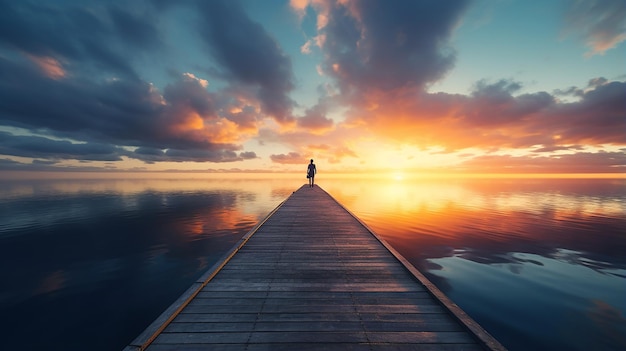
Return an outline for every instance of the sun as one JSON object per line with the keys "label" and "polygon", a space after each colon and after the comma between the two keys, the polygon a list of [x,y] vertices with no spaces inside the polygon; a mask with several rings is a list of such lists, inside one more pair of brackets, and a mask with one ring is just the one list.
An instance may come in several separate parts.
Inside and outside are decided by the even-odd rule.
{"label": "sun", "polygon": [[392,174],[392,178],[396,181],[402,181],[404,178],[404,174],[401,172],[395,172]]}

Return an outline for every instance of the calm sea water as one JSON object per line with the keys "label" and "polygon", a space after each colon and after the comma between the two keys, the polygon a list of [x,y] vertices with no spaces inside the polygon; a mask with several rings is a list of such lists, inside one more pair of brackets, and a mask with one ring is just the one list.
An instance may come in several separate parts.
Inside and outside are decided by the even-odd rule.
{"label": "calm sea water", "polygon": [[[318,183],[394,247],[468,313],[511,350],[626,350],[626,180],[594,179],[558,180],[553,179],[423,180],[383,181],[348,179],[323,179],[320,175]],[[114,350],[123,348],[261,219],[307,180],[303,179],[224,179],[44,180],[0,181],[0,349]]]}

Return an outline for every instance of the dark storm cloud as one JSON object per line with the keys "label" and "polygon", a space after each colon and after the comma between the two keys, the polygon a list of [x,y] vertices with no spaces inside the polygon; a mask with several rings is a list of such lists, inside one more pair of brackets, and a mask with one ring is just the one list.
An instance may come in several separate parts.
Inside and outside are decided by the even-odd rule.
{"label": "dark storm cloud", "polygon": [[211,54],[230,74],[238,83],[254,86],[258,88],[257,98],[261,101],[264,112],[272,116],[279,122],[288,122],[292,121],[291,111],[294,103],[287,94],[295,88],[291,60],[282,51],[276,42],[259,23],[253,22],[243,10],[237,1],[218,1],[198,1],[197,6],[201,14],[199,29]]}
{"label": "dark storm cloud", "polygon": [[[318,36],[310,41],[318,44],[324,56],[323,71],[334,79],[341,92],[337,99],[349,108],[346,115],[348,124],[363,127],[375,135],[393,141],[425,147],[436,145],[445,148],[448,152],[475,147],[491,150],[506,148],[533,148],[537,150],[574,150],[572,145],[599,146],[604,144],[621,145],[626,141],[626,94],[626,82],[611,82],[601,77],[590,80],[588,86],[581,88],[574,87],[551,94],[546,92],[523,93],[522,83],[504,79],[493,82],[483,80],[476,82],[470,95],[438,93],[429,93],[426,89],[430,84],[442,78],[454,65],[455,53],[449,46],[450,37],[468,6],[468,1],[378,1],[360,0],[341,2],[320,0],[309,4],[317,13]],[[593,18],[604,18],[616,4],[611,1],[595,9],[603,14]],[[615,29],[614,15],[607,25]],[[621,6],[617,6],[616,17],[622,16]]]}
{"label": "dark storm cloud", "polygon": [[70,159],[96,161],[121,161],[121,156],[127,153],[124,149],[107,144],[91,143],[72,143],[68,141],[56,140],[35,136],[16,136],[4,132],[0,132],[0,154],[4,155],[35,158]]}
{"label": "dark storm cloud", "polygon": [[189,79],[181,79],[167,86],[164,90],[164,97],[173,108],[180,108],[183,106],[192,110],[201,115],[211,116],[217,114],[213,107],[213,98],[209,92],[198,83]]}
{"label": "dark storm cloud", "polygon": [[548,133],[559,136],[558,143],[613,144],[626,144],[626,105],[625,101],[626,95],[626,82],[605,82],[581,93],[581,99],[575,102],[559,104],[545,110],[528,124],[528,129],[537,133]]}
{"label": "dark storm cloud", "polygon": [[139,159],[147,163],[164,162],[183,162],[188,161],[199,162],[203,162],[207,161],[212,162],[227,162],[242,161],[248,159],[253,159],[257,157],[254,152],[243,152],[237,153],[230,150],[215,150],[197,149],[191,150],[169,149],[165,150],[146,148],[139,148],[129,155],[129,157]]}
{"label": "dark storm cloud", "polygon": [[0,170],[6,170],[4,171],[11,170],[20,170],[28,166],[23,163],[19,162],[9,159],[4,158],[0,158]]}
{"label": "dark storm cloud", "polygon": [[217,149],[213,150],[205,149],[168,149],[164,150],[147,147],[140,147],[133,151],[129,151],[123,148],[108,144],[90,142],[86,143],[75,143],[64,140],[55,140],[38,136],[18,136],[4,132],[0,132],[0,155],[46,159],[50,161],[39,160],[39,163],[55,163],[60,160],[99,161],[122,161],[122,156],[143,161],[147,163],[163,162],[167,161],[172,162],[192,161],[199,162],[230,162],[256,158],[256,154],[252,152],[243,152],[237,153],[231,150]]}
{"label": "dark storm cloud", "polygon": [[[206,82],[190,74],[179,74],[160,92],[158,88],[140,78],[134,68],[142,56],[162,54],[164,44],[157,26],[162,14],[148,2],[53,2],[47,3],[24,1],[16,2],[0,0],[0,126],[10,126],[36,131],[40,136],[27,143],[21,138],[22,156],[45,158],[70,158],[73,153],[78,160],[119,160],[121,155],[146,161],[208,161],[219,162],[236,161],[256,157],[255,152],[241,152],[238,121],[246,124],[242,128],[249,131],[254,129],[252,116],[227,115],[235,122],[227,125],[218,114],[218,108],[229,109],[222,101],[230,101],[229,92],[208,93]],[[266,39],[254,54],[262,59],[263,49],[271,48],[258,77],[238,76],[243,84],[256,84],[260,95],[267,97],[267,106],[285,97],[266,91],[276,88],[284,92],[291,89],[290,64],[266,34]],[[136,147],[140,150],[166,150],[163,155],[128,152],[116,145]],[[88,154],[84,148],[95,145],[110,150]],[[231,64],[231,74],[240,73],[243,62]],[[19,152],[5,143],[3,151],[16,157]],[[58,142],[43,135],[73,140],[79,143]],[[279,58],[273,72],[266,72],[271,65],[267,60]],[[49,147],[35,151],[27,147],[47,143]],[[286,74],[287,84],[275,79],[274,74]],[[254,36],[248,38],[255,40],[263,37],[253,25]],[[289,110],[290,102],[282,107]],[[19,137],[9,138],[17,143]],[[238,17],[243,22],[250,19]],[[64,147],[69,150],[55,150]]]}
{"label": "dark storm cloud", "polygon": [[328,7],[328,24],[319,31],[324,38],[322,48],[326,56],[325,71],[338,79],[344,93],[356,90],[380,89],[387,90],[408,87],[422,88],[428,83],[435,81],[454,66],[455,55],[448,43],[449,37],[467,7],[469,1],[352,1],[344,7],[332,5]]}
{"label": "dark storm cloud", "polygon": [[[17,2],[0,0],[0,49],[9,55],[0,55],[0,122],[9,125],[48,130],[53,134],[70,136],[74,133],[81,133],[81,137],[113,141],[138,140],[146,130],[152,131],[153,117],[162,107],[152,102],[154,96],[149,85],[138,79],[130,63],[129,54],[157,46],[159,41],[157,32],[148,14],[139,15],[124,11],[110,3],[102,4],[79,2],[75,4],[46,3],[23,1]],[[57,72],[52,78],[36,62],[41,59],[56,64]],[[106,80],[98,78],[105,73],[118,78]],[[94,70],[98,72],[97,76],[90,75]]]}
{"label": "dark storm cloud", "polygon": [[[460,110],[463,117],[463,125],[478,135],[491,135],[490,141],[494,144],[507,145],[515,147],[532,147],[538,145],[544,145],[540,150],[558,150],[564,148],[570,148],[574,145],[592,145],[611,144],[618,145],[626,143],[626,105],[623,100],[626,96],[626,82],[609,82],[601,77],[593,80],[586,89],[575,89],[578,100],[571,102],[558,102],[556,97],[544,92],[514,96],[500,83],[485,87],[471,96]],[[495,89],[495,85],[500,85],[502,89]],[[497,132],[503,140],[498,141]]]}
{"label": "dark storm cloud", "polygon": [[484,127],[488,126],[501,127],[511,124],[518,124],[523,120],[531,117],[535,114],[543,111],[555,103],[555,99],[550,94],[543,92],[514,96],[513,94],[522,88],[521,84],[517,82],[506,80],[501,80],[494,83],[489,83],[486,81],[480,81],[475,84],[474,89],[461,112],[467,123],[474,127],[479,126]]}
{"label": "dark storm cloud", "polygon": [[140,147],[136,149],[135,149],[133,153],[139,158],[143,159],[148,160],[152,159],[155,160],[164,156],[165,154],[164,150],[156,148],[144,147]]}
{"label": "dark storm cloud", "polygon": [[198,150],[168,150],[165,154],[173,160],[180,161],[196,161],[204,159],[213,161],[214,162],[230,162],[239,161],[256,158],[256,154],[253,152],[237,153],[233,151],[223,150],[213,151],[196,149]]}
{"label": "dark storm cloud", "polygon": [[[217,137],[207,140],[212,135],[197,131],[189,132],[186,128],[186,115],[193,112],[203,116],[208,124],[215,120],[215,112],[212,108],[212,96],[195,80],[185,76],[167,86],[163,97],[150,85],[140,80],[126,79],[103,81],[86,80],[81,78],[51,79],[45,76],[29,61],[14,62],[0,57],[0,124],[44,131],[51,135],[79,140],[89,143],[151,147],[165,149],[179,149],[181,153],[170,155],[161,160],[176,160],[176,155],[181,155],[180,160],[189,160],[191,155],[198,155],[198,161],[212,161],[219,162],[244,159],[231,153],[241,148],[233,143],[221,141]],[[46,149],[42,149],[35,157],[45,157]],[[50,151],[48,157],[62,157]],[[100,157],[91,160],[114,160]],[[185,150],[190,150],[189,155],[182,155]],[[79,152],[76,159],[82,159]],[[197,152],[204,149],[207,153]]]}
{"label": "dark storm cloud", "polygon": [[0,58],[0,101],[0,122],[7,125],[29,128],[50,130],[54,134],[68,136],[74,133],[80,133],[84,137],[117,142],[149,138],[153,131],[154,116],[159,114],[162,108],[155,100],[157,99],[149,84],[135,80],[115,80],[100,82],[78,78],[74,79],[53,80],[41,75],[39,71],[27,61],[15,62]]}
{"label": "dark storm cloud", "polygon": [[[114,30],[128,47],[138,47],[148,49],[154,49],[161,45],[160,34],[155,25],[158,21],[152,13],[148,9],[144,9],[141,13],[131,13],[123,10],[119,7],[115,6],[110,6],[108,10],[109,14],[114,25]],[[123,1],[122,6],[125,6]]]}
{"label": "dark storm cloud", "polygon": [[[512,93],[519,90],[520,86],[516,83],[502,80],[493,84],[479,83],[470,97],[464,101],[459,113],[462,117],[463,125],[468,130],[480,135],[503,133],[508,127],[508,132],[502,135],[501,145],[508,145],[516,147],[530,147],[543,144],[543,150],[558,150],[560,146],[568,148],[572,145],[626,144],[626,104],[626,82],[610,82],[603,78],[594,78],[585,89],[571,88],[571,93],[579,99],[572,102],[559,102],[556,97],[544,92],[514,96]],[[497,137],[489,141],[496,143]]]}
{"label": "dark storm cloud", "polygon": [[[243,159],[230,154],[241,147],[230,143],[207,140],[205,136],[185,132],[185,115],[189,111],[206,115],[209,122],[213,113],[210,96],[196,81],[185,77],[167,87],[163,98],[150,85],[142,81],[128,80],[116,80],[101,82],[68,79],[60,80],[49,79],[40,75],[36,68],[26,62],[17,63],[0,58],[0,108],[0,123],[11,126],[45,131],[49,134],[89,142],[181,150],[181,153],[169,155],[161,160],[175,160],[176,155],[181,155],[181,160],[189,160],[191,155],[198,155],[198,161],[211,161],[220,162]],[[139,155],[128,155],[135,158],[151,161]],[[188,155],[182,155],[185,150],[191,151]],[[45,149],[37,157],[44,157]],[[58,157],[51,152],[50,157]]]}
{"label": "dark storm cloud", "polygon": [[51,57],[71,63],[75,68],[95,72],[101,69],[105,69],[127,76],[137,76],[129,61],[128,52],[138,53],[142,50],[156,47],[160,41],[158,32],[153,23],[155,22],[148,12],[137,14],[124,11],[110,3],[87,7],[95,4],[79,2],[62,7],[53,2],[48,3],[25,1],[10,1],[0,0],[0,45],[4,45],[32,55]]}

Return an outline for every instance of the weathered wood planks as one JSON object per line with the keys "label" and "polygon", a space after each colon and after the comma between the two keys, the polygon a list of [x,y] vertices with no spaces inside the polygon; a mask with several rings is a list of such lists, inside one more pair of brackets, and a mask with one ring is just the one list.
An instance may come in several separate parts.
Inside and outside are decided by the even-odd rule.
{"label": "weathered wood planks", "polygon": [[382,240],[320,188],[304,186],[291,196],[256,227],[228,254],[195,284],[125,350],[132,350],[317,350],[505,350],[502,346],[464,313]]}

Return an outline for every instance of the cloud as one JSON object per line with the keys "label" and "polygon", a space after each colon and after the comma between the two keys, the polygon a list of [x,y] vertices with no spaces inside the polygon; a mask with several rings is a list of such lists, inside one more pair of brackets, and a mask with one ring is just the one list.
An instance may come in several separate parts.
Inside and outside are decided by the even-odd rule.
{"label": "cloud", "polygon": [[[330,149],[329,152],[328,159],[329,163],[340,163],[344,158],[351,157],[359,157],[353,150],[346,146],[339,146]],[[324,150],[325,148],[318,146],[310,146],[310,148],[315,149],[320,149]]]}
{"label": "cloud", "polygon": [[[623,102],[625,96],[626,82],[607,82],[600,85],[595,85],[581,93],[580,100],[574,102],[557,104],[549,107],[530,117],[523,126],[526,132],[536,135],[542,135],[546,137],[537,144],[550,145],[567,145],[571,144],[600,145],[605,144],[622,145],[626,144],[626,135],[621,131],[626,130],[626,113]],[[605,81],[603,78],[598,81]]]}
{"label": "cloud", "polygon": [[296,13],[299,17],[301,19],[306,14],[306,10],[309,5],[310,1],[311,0],[290,0],[290,3],[289,1],[290,6]]}
{"label": "cloud", "polygon": [[454,51],[447,41],[468,5],[468,1],[395,1],[391,2],[369,1],[344,1],[336,3],[329,1],[315,1],[312,5],[318,13],[318,42],[325,56],[322,66],[324,73],[336,79],[344,95],[359,97],[371,90],[390,90],[408,87],[422,88],[439,79],[453,66],[455,58]]}
{"label": "cloud", "polygon": [[6,158],[0,158],[0,170],[7,171],[23,170],[30,167],[29,166],[29,165],[13,160]]}
{"label": "cloud", "polygon": [[164,162],[182,162],[186,161],[201,162],[231,162],[257,158],[256,153],[252,152],[243,152],[237,153],[231,150],[219,149],[214,150],[202,149],[162,149],[146,147],[140,147],[132,151],[114,145],[90,142],[84,143],[76,143],[64,140],[55,140],[38,136],[18,136],[4,132],[0,132],[0,155],[35,158],[38,163],[47,162],[55,163],[61,160],[100,161],[121,161],[123,157],[141,160],[147,163]]}
{"label": "cloud", "polygon": [[598,85],[591,85],[585,89],[577,89],[580,99],[570,102],[559,102],[557,98],[545,92],[515,95],[511,93],[519,90],[519,83],[502,81],[491,84],[481,82],[470,95],[417,93],[411,90],[389,92],[378,94],[375,105],[352,105],[346,122],[387,140],[422,147],[438,146],[450,151],[472,148],[496,149],[505,148],[553,147],[563,145],[592,145],[599,146],[604,144],[621,145],[626,144],[626,114],[623,104],[626,82],[608,82]]}
{"label": "cloud", "polygon": [[[337,100],[347,108],[345,123],[334,127],[342,131],[351,128],[394,142],[425,148],[437,146],[449,152],[472,148],[492,150],[508,148],[559,148],[571,145],[623,145],[626,137],[621,131],[626,129],[623,103],[625,82],[610,82],[604,78],[593,79],[585,89],[573,88],[552,94],[547,92],[521,93],[523,86],[521,82],[503,79],[493,82],[485,80],[477,81],[470,95],[438,93],[428,93],[426,89],[430,84],[442,78],[454,65],[455,54],[447,43],[468,6],[468,2],[397,2],[351,1],[334,2],[319,0],[305,4],[317,12],[318,42],[325,59],[321,66],[324,74],[333,78],[340,93]],[[566,95],[577,97],[573,102],[562,102],[557,97]],[[305,3],[292,4],[294,9],[301,11]]]}
{"label": "cloud", "polygon": [[312,42],[313,41],[309,40],[302,45],[300,51],[304,54],[310,54],[311,52],[311,48]]}
{"label": "cloud", "polygon": [[289,57],[282,51],[277,43],[260,24],[251,20],[236,1],[219,1],[198,1],[197,6],[201,16],[198,26],[201,34],[211,55],[215,58],[237,83],[257,88],[257,97],[261,102],[263,111],[272,116],[280,123],[290,123],[294,121],[291,112],[294,103],[288,95],[295,87],[291,61]]}
{"label": "cloud", "polygon": [[[153,49],[159,47],[162,43],[161,34],[155,25],[158,21],[155,15],[148,5],[136,11],[128,11],[134,6],[128,6],[128,4],[124,4],[123,8],[112,5],[107,8],[109,17],[110,17],[114,33],[116,33],[116,38],[121,38],[125,46],[135,48]],[[138,2],[136,5],[142,3]]]}
{"label": "cloud", "polygon": [[334,121],[326,116],[326,107],[322,104],[318,104],[313,107],[309,109],[305,112],[304,116],[297,118],[297,126],[303,128],[313,133],[321,133],[329,130],[333,128]]}
{"label": "cloud", "polygon": [[543,92],[515,96],[512,94],[521,89],[521,84],[513,81],[501,80],[493,84],[489,84],[485,81],[480,81],[476,84],[470,97],[460,113],[467,122],[473,126],[495,126],[500,127],[506,125],[519,123],[521,120],[532,117],[532,115],[551,106],[554,102],[554,98],[547,93]]}
{"label": "cloud", "polygon": [[0,1],[0,42],[18,51],[27,53],[42,60],[73,63],[74,69],[96,74],[102,70],[114,72],[118,75],[136,78],[137,74],[128,57],[130,51],[135,55],[149,52],[160,44],[160,34],[155,26],[156,22],[148,7],[132,12],[136,6],[125,6],[123,10],[112,4],[103,4],[88,7],[77,4],[65,4],[61,7],[51,3]]}
{"label": "cloud", "polygon": [[529,156],[493,155],[479,156],[466,161],[461,164],[459,168],[472,169],[478,169],[483,172],[490,173],[622,173],[626,168],[626,153],[616,152],[599,152],[595,153],[585,152],[579,152],[574,154],[545,156]]}
{"label": "cloud", "polygon": [[9,133],[4,132],[0,132],[0,154],[14,156],[36,158],[45,158],[59,160],[104,161],[121,161],[121,155],[127,154],[124,149],[107,144],[91,143],[72,143],[68,141],[56,140],[35,136],[15,136]]}
{"label": "cloud", "polygon": [[584,56],[602,55],[608,50],[616,47],[622,42],[626,40],[626,3],[621,0],[579,0],[570,2],[565,15],[565,30],[566,35],[575,35],[581,38],[581,39],[590,50]]}
{"label": "cloud", "polygon": [[66,72],[61,63],[57,60],[51,57],[40,57],[28,55],[29,59],[31,59],[34,63],[38,65],[42,72],[44,74],[48,77],[54,79],[60,79],[66,76]]}
{"label": "cloud", "polygon": [[[38,167],[67,160],[116,162],[131,159],[147,162],[235,162],[259,158],[257,152],[243,148],[253,139],[264,145],[274,143],[286,149],[269,157],[274,163],[302,164],[302,154],[324,159],[330,163],[365,161],[372,141],[419,150],[440,150],[444,153],[523,149],[531,155],[526,158],[498,158],[520,169],[536,160],[539,165],[562,162],[552,153],[578,155],[562,158],[573,162],[606,159],[607,154],[583,155],[588,149],[626,145],[625,82],[596,77],[585,86],[547,92],[528,93],[522,83],[508,79],[478,80],[469,94],[428,93],[428,86],[442,79],[454,66],[456,55],[450,39],[469,6],[469,1],[416,1],[294,0],[289,3],[303,27],[306,64],[318,59],[319,99],[313,106],[300,106],[291,98],[305,91],[297,88],[291,60],[269,29],[254,21],[238,1],[183,1],[140,0],[122,5],[118,2],[42,2],[0,0],[0,126],[4,131],[19,128],[31,136],[0,133],[0,156],[34,158]],[[575,23],[595,54],[619,44],[624,5],[619,2],[575,2],[568,15],[570,25]],[[482,166],[477,158],[472,165]]]}
{"label": "cloud", "polygon": [[299,153],[295,152],[291,152],[287,154],[276,154],[269,156],[273,163],[288,164],[305,164],[307,160],[303,158]]}
{"label": "cloud", "polygon": [[584,146],[582,145],[562,145],[564,146],[556,145],[551,145],[553,146],[542,147],[534,149],[533,152],[540,153],[551,153],[557,151],[564,151],[575,150],[580,151],[584,150]]}
{"label": "cloud", "polygon": [[162,150],[141,148],[130,154],[129,157],[139,159],[147,163],[162,162],[220,162],[229,162],[242,161],[248,159],[252,159],[257,157],[254,152],[244,152],[238,153],[228,150],[186,149],[188,150],[172,149]]}
{"label": "cloud", "polygon": [[275,130],[263,129],[259,130],[259,142],[264,143],[279,143],[285,145],[294,151],[287,154],[276,154],[271,156],[272,162],[287,164],[302,164],[303,160],[306,162],[307,158],[314,158],[325,159],[330,163],[337,164],[348,158],[358,158],[359,154],[353,150],[353,143],[360,138],[364,137],[364,131],[357,128],[346,128],[339,125],[337,128],[314,136],[309,131],[300,129],[279,132]]}
{"label": "cloud", "polygon": [[[255,133],[261,117],[255,101],[260,101],[263,107],[275,112],[281,109],[282,121],[288,120],[291,106],[285,95],[292,87],[290,62],[280,51],[275,43],[258,25],[250,21],[236,5],[212,3],[198,7],[221,10],[236,21],[236,29],[244,26],[244,42],[232,43],[215,33],[217,52],[241,86],[251,86],[251,89],[240,88],[209,92],[209,81],[189,71],[175,75],[162,91],[138,76],[133,64],[137,58],[147,54],[158,55],[163,49],[162,35],[156,27],[158,11],[147,2],[137,2],[123,8],[113,4],[37,4],[26,2],[0,2],[0,34],[0,99],[7,102],[0,105],[0,125],[38,130],[40,135],[76,140],[66,145],[106,145],[114,149],[121,145],[143,149],[168,150],[165,154],[148,156],[141,153],[125,155],[149,162],[190,160],[220,162],[237,161],[257,157],[253,151],[242,152],[240,143],[247,136]],[[256,51],[244,53],[259,58],[255,67],[244,65],[249,56],[230,60],[251,38],[257,45]],[[58,142],[40,136],[36,142],[59,146]],[[47,156],[45,147],[37,157],[66,157],[50,151]],[[218,17],[216,27],[233,25]],[[240,112],[233,112],[234,105]],[[279,107],[281,99],[286,103]]]}
{"label": "cloud", "polygon": [[[39,129],[53,136],[73,139],[79,142],[179,150],[184,152],[170,154],[162,160],[175,160],[177,154],[183,160],[188,160],[191,155],[197,155],[198,160],[219,162],[243,159],[234,152],[240,149],[241,131],[236,121],[232,121],[221,115],[215,106],[222,97],[208,92],[204,87],[201,79],[184,75],[167,86],[162,94],[152,85],[140,80],[120,79],[100,82],[74,78],[59,80],[49,79],[28,62],[14,62],[0,57],[0,69],[3,79],[0,83],[0,99],[7,102],[0,106],[0,124],[29,129]],[[248,132],[252,126],[246,125],[242,129]],[[196,151],[206,149],[206,153]],[[57,157],[51,153],[49,157]]]}
{"label": "cloud", "polygon": [[16,62],[0,58],[0,70],[3,78],[0,82],[0,98],[8,103],[2,105],[0,112],[0,119],[4,124],[28,128],[44,128],[61,134],[82,132],[94,137],[112,137],[118,140],[133,138],[138,131],[151,130],[151,117],[163,107],[157,103],[158,97],[148,84],[140,81],[126,80],[117,80],[102,82],[87,81],[80,78],[59,81],[48,79],[37,70],[23,62]]}

